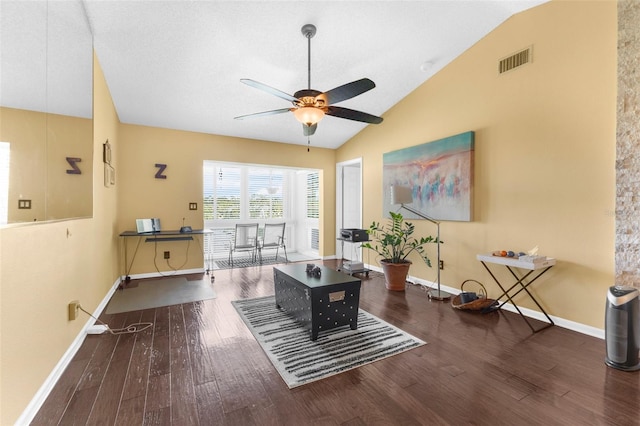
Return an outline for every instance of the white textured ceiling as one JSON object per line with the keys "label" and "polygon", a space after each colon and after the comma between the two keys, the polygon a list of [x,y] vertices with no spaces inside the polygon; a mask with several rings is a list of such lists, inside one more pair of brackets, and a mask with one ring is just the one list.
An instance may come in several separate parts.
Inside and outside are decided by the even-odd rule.
{"label": "white textured ceiling", "polygon": [[87,118],[92,116],[92,88],[93,76],[92,38],[82,3],[78,0],[72,0],[49,2],[44,1],[10,0],[0,0],[0,106]]}
{"label": "white textured ceiling", "polygon": [[[338,105],[384,117],[386,111],[451,61],[515,13],[538,5],[547,0],[331,1],[123,1],[83,0],[94,37],[94,47],[103,70],[120,120],[127,123],[303,145],[308,143],[301,126],[290,113],[235,121],[235,116],[292,106],[287,101],[240,83],[241,78],[253,79],[290,94],[307,87],[307,41],[300,31],[304,24],[311,23],[317,27],[317,33],[311,41],[311,87],[321,92],[367,76],[378,87]],[[338,148],[365,127],[364,123],[326,116],[311,139],[312,146]]]}

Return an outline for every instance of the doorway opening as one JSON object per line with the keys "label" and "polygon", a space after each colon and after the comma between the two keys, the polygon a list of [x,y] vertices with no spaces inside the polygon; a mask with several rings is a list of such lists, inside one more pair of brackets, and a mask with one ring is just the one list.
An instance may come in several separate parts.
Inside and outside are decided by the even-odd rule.
{"label": "doorway opening", "polygon": [[[341,229],[353,228],[362,229],[362,159],[358,158],[347,161],[338,163],[336,169],[337,174],[336,179],[336,234],[339,238]],[[346,260],[355,260],[359,261],[362,257],[362,249],[359,247],[360,243],[351,243],[340,240],[336,240],[336,258]]]}

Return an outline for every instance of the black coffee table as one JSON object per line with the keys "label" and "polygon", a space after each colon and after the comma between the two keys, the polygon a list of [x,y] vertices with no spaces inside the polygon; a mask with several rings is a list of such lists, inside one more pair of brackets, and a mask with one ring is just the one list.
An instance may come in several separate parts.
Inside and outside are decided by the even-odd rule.
{"label": "black coffee table", "polygon": [[357,329],[357,322],[361,279],[318,265],[321,270],[321,277],[316,277],[306,272],[306,264],[291,264],[283,266],[274,267],[274,277],[275,295],[277,307],[286,312],[311,330],[311,339],[316,340],[320,331],[332,329],[344,325],[349,325],[351,329]]}

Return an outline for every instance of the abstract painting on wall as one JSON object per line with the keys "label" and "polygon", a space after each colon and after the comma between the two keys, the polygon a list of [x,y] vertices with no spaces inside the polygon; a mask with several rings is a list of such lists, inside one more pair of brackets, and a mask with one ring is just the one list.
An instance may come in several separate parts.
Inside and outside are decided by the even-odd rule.
{"label": "abstract painting on wall", "polygon": [[[474,144],[474,132],[471,131],[435,141],[383,154],[383,216],[388,217],[390,210],[395,211],[399,206],[391,205],[390,192],[391,185],[409,187],[412,193],[413,201],[409,206],[436,220],[465,221],[472,221],[473,160]],[[415,214],[402,210],[403,216],[412,219],[419,219]]]}

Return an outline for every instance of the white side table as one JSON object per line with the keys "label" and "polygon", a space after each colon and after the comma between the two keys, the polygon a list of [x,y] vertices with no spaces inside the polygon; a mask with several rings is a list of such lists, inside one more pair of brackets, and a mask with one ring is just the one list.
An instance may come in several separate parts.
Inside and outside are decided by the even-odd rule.
{"label": "white side table", "polygon": [[[503,301],[496,309],[500,309],[507,301],[512,304],[523,319],[534,333],[551,326],[555,324],[553,321],[535,298],[527,288],[530,285],[556,264],[555,258],[548,258],[540,262],[529,262],[515,258],[496,256],[489,254],[478,254],[477,258],[489,273],[493,279],[503,292],[496,300],[506,297],[507,300]],[[549,323],[540,328],[535,329],[513,300],[512,298],[524,290],[537,306],[547,319]],[[506,289],[498,280],[487,264],[501,265],[506,267],[516,280],[516,282]],[[512,268],[528,270],[521,278],[516,274]]]}

